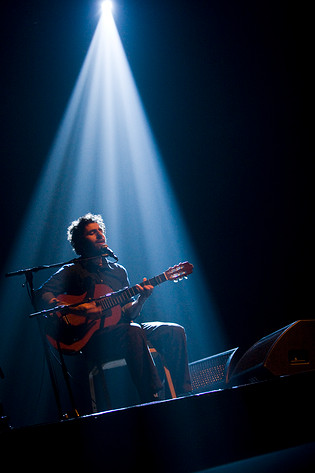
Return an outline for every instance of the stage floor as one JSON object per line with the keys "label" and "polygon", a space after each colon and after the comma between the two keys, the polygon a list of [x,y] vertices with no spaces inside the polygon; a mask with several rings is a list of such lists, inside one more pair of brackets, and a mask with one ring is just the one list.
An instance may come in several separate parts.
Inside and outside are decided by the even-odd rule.
{"label": "stage floor", "polygon": [[[135,406],[86,416],[50,424],[30,426],[3,433],[0,438],[2,464],[12,467],[30,467],[33,472],[48,468],[67,468],[92,471],[99,469],[115,472],[132,471],[163,472],[198,472],[204,470],[223,472],[250,471],[278,471],[289,472],[314,471],[315,463],[315,371],[307,373],[282,377],[268,381],[198,394],[188,397]],[[223,470],[216,468],[225,465]]]}

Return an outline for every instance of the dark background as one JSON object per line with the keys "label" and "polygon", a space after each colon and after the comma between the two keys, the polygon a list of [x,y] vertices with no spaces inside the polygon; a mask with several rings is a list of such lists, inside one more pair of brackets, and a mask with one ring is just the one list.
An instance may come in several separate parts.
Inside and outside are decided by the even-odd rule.
{"label": "dark background", "polygon": [[[236,1],[117,0],[114,17],[141,97],[186,223],[206,275],[206,280],[228,340],[227,350],[234,346],[249,346],[263,336],[297,319],[313,317],[311,253],[313,248],[313,181],[311,173],[312,144],[310,138],[310,74],[312,58],[310,20],[311,14],[305,5],[278,1]],[[90,0],[30,0],[7,2],[1,8],[1,200],[2,204],[1,267],[5,267],[24,214],[89,46],[98,20],[98,3]]]}

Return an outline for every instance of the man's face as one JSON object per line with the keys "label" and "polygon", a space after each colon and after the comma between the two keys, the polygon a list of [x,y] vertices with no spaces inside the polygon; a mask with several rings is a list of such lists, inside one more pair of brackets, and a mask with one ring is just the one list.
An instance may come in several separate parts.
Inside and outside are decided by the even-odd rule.
{"label": "man's face", "polygon": [[97,222],[93,222],[86,225],[84,231],[83,237],[85,250],[84,252],[86,256],[93,256],[101,254],[104,251],[106,243],[106,239],[102,229]]}

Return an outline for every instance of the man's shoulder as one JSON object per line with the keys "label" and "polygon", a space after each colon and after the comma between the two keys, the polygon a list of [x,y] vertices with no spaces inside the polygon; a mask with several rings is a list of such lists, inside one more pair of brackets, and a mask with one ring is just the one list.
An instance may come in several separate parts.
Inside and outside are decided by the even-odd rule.
{"label": "man's shoulder", "polygon": [[108,262],[108,268],[113,271],[122,273],[126,274],[127,272],[127,271],[124,266],[115,262]]}
{"label": "man's shoulder", "polygon": [[67,274],[75,272],[79,270],[80,270],[79,265],[74,263],[69,263],[64,265],[55,273],[58,274]]}

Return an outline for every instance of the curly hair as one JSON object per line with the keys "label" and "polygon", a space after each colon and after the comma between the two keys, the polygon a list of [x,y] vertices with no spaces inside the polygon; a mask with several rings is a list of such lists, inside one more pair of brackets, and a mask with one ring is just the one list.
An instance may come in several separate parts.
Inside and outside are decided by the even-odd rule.
{"label": "curly hair", "polygon": [[83,216],[72,222],[69,226],[67,230],[67,239],[70,243],[75,251],[78,255],[82,255],[84,251],[84,242],[83,238],[84,230],[87,225],[91,223],[98,223],[105,236],[105,225],[102,216],[96,214],[88,213]]}

